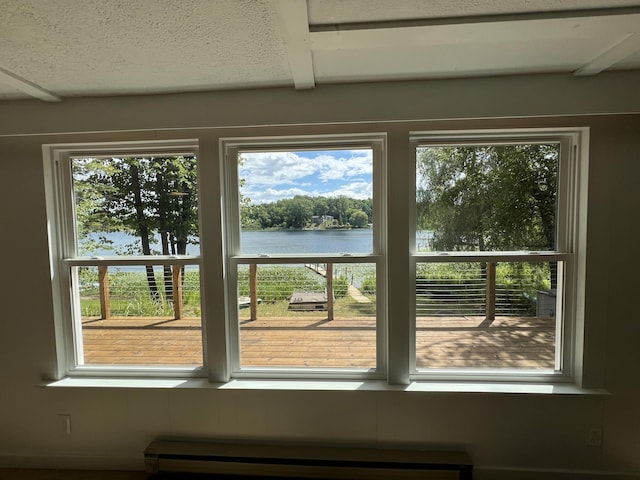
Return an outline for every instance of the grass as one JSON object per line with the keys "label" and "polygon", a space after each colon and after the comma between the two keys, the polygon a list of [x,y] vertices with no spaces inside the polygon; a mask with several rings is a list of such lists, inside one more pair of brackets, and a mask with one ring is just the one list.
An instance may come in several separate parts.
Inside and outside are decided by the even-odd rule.
{"label": "grass", "polygon": [[[158,289],[158,299],[152,298],[145,273],[130,271],[114,271],[109,273],[110,306],[112,316],[149,317],[174,317],[174,304],[164,296],[164,276],[161,269],[156,269],[155,278]],[[80,284],[80,309],[82,317],[99,317],[101,314],[99,294],[97,268],[83,267],[78,269],[78,277]],[[186,271],[183,284],[183,317],[199,317],[201,313],[199,275],[199,271]]]}

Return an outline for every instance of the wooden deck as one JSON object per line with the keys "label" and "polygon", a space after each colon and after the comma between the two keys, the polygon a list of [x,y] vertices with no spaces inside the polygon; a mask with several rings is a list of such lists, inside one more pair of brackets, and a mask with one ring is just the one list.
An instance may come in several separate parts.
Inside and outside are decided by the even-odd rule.
{"label": "wooden deck", "polygon": [[[482,317],[421,317],[417,319],[416,356],[418,367],[449,368],[465,367],[554,369],[555,320],[551,318],[521,317],[498,317],[490,323]],[[240,330],[241,366],[320,367],[339,367],[374,368],[376,355],[375,340],[375,320],[370,317],[325,319],[317,314],[280,318],[267,318],[254,321],[242,320]],[[93,319],[83,319],[83,331],[85,364],[130,365],[170,365],[193,366],[202,365],[202,331],[199,319],[127,318]]]}

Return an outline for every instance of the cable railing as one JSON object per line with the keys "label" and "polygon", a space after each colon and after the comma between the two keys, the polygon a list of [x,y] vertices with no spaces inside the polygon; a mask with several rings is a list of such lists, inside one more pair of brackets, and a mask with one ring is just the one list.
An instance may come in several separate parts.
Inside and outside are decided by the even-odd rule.
{"label": "cable railing", "polygon": [[[336,313],[346,316],[368,316],[375,315],[375,265],[366,263],[328,263],[288,264],[238,264],[238,293],[239,307],[247,309],[250,320],[256,320],[259,314],[263,316],[287,316],[292,313],[309,312],[326,312],[327,320],[333,320]],[[274,308],[267,308],[266,304],[271,304]]]}
{"label": "cable railing", "polygon": [[419,264],[416,286],[416,316],[484,316],[491,321],[497,316],[538,316],[537,304],[540,294],[549,291],[552,284],[551,278],[555,275],[555,270],[550,268],[550,263],[517,263],[503,262],[469,263],[462,262],[442,264]]}
{"label": "cable railing", "polygon": [[199,272],[196,266],[175,265],[129,266],[124,268],[116,266],[99,265],[76,267],[76,276],[79,286],[81,316],[86,317],[98,317],[102,319],[109,319],[113,317],[172,317],[176,319],[199,317],[201,313]]}
{"label": "cable railing", "polygon": [[[257,320],[260,304],[285,304],[285,312],[323,311],[331,321],[336,311],[336,302],[350,300],[351,313],[375,314],[376,281],[374,264],[316,263],[312,264],[258,265],[238,265],[238,309],[245,309],[251,320]],[[200,296],[200,280],[198,267],[193,265],[116,266],[114,265],[77,266],[75,276],[79,284],[81,316],[108,319],[114,317],[172,317],[176,319],[199,317],[201,313]],[[416,316],[484,315],[489,319],[499,316],[537,316],[538,294],[548,291],[550,282],[540,280],[541,272],[537,270],[505,274],[503,267],[489,262],[473,270],[466,265],[458,271],[419,272],[416,282]],[[268,316],[273,309],[262,314]],[[541,275],[548,277],[548,271]]]}

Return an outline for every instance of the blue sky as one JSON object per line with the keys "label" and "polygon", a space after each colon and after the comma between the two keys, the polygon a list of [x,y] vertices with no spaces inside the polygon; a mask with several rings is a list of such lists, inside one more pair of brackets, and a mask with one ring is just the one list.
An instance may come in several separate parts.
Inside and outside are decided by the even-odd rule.
{"label": "blue sky", "polygon": [[344,150],[261,152],[242,153],[243,162],[239,167],[239,177],[247,182],[241,191],[243,195],[249,197],[253,203],[265,203],[300,195],[335,197],[342,195],[353,198],[364,199],[372,197],[372,149]]}

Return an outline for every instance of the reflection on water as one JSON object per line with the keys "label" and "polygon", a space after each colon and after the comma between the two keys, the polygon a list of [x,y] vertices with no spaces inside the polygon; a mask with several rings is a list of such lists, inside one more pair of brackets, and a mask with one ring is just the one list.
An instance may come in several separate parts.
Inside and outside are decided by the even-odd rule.
{"label": "reflection on water", "polygon": [[[245,254],[284,254],[289,253],[312,254],[343,253],[371,253],[373,249],[373,229],[353,229],[351,230],[311,230],[299,231],[295,230],[253,231],[241,231],[241,251]],[[88,239],[79,241],[79,253],[83,256],[142,255],[141,242],[139,237],[120,232],[106,233],[101,232],[91,234]],[[432,232],[419,231],[416,235],[416,245],[418,251],[430,250]],[[196,239],[192,239],[194,243],[190,243],[187,248],[187,255],[200,255],[200,246]],[[158,236],[152,239],[151,248],[154,254],[161,254],[160,240]]]}
{"label": "reflection on water", "polygon": [[354,229],[352,230],[321,230],[299,231],[242,231],[241,236],[241,252],[247,254],[256,254],[299,253],[303,254],[342,253],[372,253],[372,229]]}

